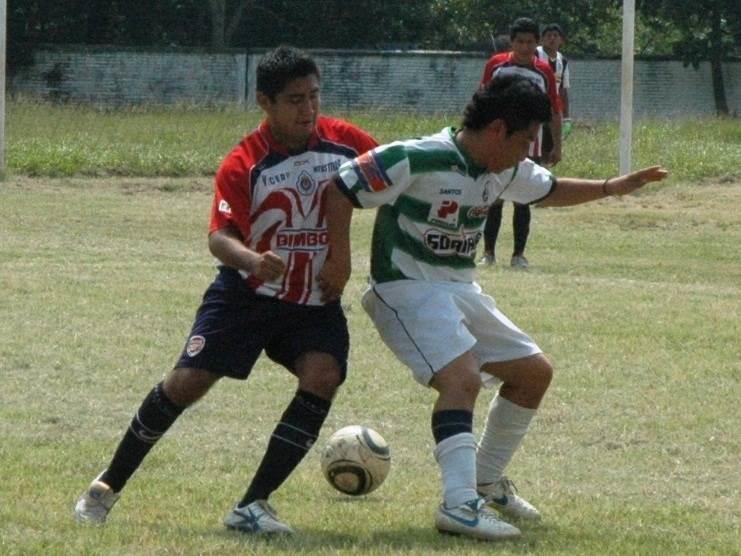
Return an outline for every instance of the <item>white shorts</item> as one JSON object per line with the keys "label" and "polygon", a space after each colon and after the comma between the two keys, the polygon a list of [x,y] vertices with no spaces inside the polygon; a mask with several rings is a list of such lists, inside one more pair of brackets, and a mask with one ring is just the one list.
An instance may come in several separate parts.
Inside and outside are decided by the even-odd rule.
{"label": "white shorts", "polygon": [[[481,366],[488,362],[508,361],[528,357],[542,352],[536,343],[497,309],[493,298],[485,294],[477,283],[431,282],[416,280],[400,280],[372,285],[362,296],[362,305],[374,323],[383,341],[403,363],[411,369],[415,380],[427,386],[436,373],[462,354],[470,350]],[[498,380],[488,373],[482,373],[482,382],[490,385]]]}

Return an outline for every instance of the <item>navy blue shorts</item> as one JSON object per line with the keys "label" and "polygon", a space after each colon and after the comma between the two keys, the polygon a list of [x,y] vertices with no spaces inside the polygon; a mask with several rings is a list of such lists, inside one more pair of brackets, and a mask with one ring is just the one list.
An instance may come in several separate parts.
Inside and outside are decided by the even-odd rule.
{"label": "navy blue shorts", "polygon": [[338,363],[344,380],[346,374],[349,345],[349,337],[346,319],[339,301],[321,306],[314,306],[295,304],[256,294],[246,284],[237,271],[222,267],[216,278],[206,291],[190,334],[176,367],[197,368],[233,378],[246,379],[263,349],[270,359],[294,372],[296,359],[308,352],[320,352],[332,355]]}

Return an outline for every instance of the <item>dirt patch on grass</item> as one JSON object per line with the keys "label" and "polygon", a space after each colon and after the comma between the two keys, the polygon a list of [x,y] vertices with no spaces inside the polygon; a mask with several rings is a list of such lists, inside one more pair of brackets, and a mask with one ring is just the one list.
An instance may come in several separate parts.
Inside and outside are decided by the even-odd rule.
{"label": "dirt patch on grass", "polygon": [[0,186],[6,188],[45,190],[57,190],[67,188],[97,190],[105,189],[110,190],[116,190],[129,194],[141,193],[157,191],[166,193],[173,192],[210,192],[213,188],[213,178],[208,176],[188,177],[109,177],[97,178],[84,177],[62,178],[33,178],[22,176],[13,176],[7,178]]}

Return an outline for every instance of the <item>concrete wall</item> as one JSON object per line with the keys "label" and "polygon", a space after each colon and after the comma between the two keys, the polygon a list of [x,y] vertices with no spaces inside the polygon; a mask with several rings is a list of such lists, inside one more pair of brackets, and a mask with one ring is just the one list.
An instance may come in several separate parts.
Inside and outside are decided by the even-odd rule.
{"label": "concrete wall", "polygon": [[[89,47],[41,50],[36,52],[33,65],[12,78],[9,84],[10,92],[56,100],[104,104],[159,103],[236,103],[254,106],[255,68],[261,54],[236,52],[210,53],[191,51],[149,51]],[[373,108],[459,114],[478,83],[487,56],[482,53],[342,51],[315,50],[313,54],[323,71],[323,101],[326,108],[352,109]],[[704,63],[696,70],[677,61],[639,61],[635,62],[634,104],[636,117],[685,117],[715,114],[709,63]],[[618,119],[620,104],[620,60],[572,60],[572,116],[576,119]],[[732,112],[741,113],[741,62],[725,63],[724,73],[728,103]]]}
{"label": "concrete wall", "polygon": [[150,52],[131,49],[116,50],[107,48],[70,48],[72,49],[39,50],[34,55],[34,64],[13,77],[9,84],[10,92],[60,101],[87,102],[105,105],[172,102],[202,103],[245,102],[245,89],[246,53],[165,52]]}

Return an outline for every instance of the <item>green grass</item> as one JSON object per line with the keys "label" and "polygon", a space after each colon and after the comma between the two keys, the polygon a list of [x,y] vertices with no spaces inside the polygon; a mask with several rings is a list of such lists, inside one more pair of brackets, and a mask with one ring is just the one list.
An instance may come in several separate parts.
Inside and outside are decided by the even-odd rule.
{"label": "green grass", "polygon": [[[0,313],[0,438],[0,552],[4,554],[491,554],[739,554],[739,384],[741,289],[741,216],[733,208],[741,202],[741,183],[682,184],[650,190],[638,198],[605,201],[577,208],[535,210],[529,253],[534,267],[528,274],[498,267],[480,273],[481,282],[511,317],[538,340],[557,366],[557,375],[532,430],[509,469],[522,493],[539,505],[546,517],[542,525],[523,525],[523,539],[495,546],[437,535],[431,523],[440,487],[428,419],[434,393],[418,386],[380,341],[358,304],[365,278],[372,211],[357,213],[354,227],[356,268],[345,299],[352,333],[351,370],[318,444],[343,425],[365,423],[382,432],[392,446],[393,464],[387,483],[369,497],[354,499],[334,493],[320,476],[318,451],[313,451],[272,501],[300,535],[286,541],[255,541],[225,531],[219,521],[244,490],[275,422],[295,386],[288,374],[262,359],[248,382],[225,381],[182,417],[137,473],[104,528],[79,527],[70,514],[75,497],[107,462],[140,399],[173,363],[214,267],[205,245],[211,179],[10,179],[0,191]],[[480,398],[475,427],[479,432],[490,391]],[[507,247],[512,239],[505,225],[500,242]]]}
{"label": "green grass", "polygon": [[[232,107],[204,108],[195,106],[122,108],[118,110],[103,110],[88,106],[64,106],[18,101],[8,104],[7,159],[8,173],[12,175],[41,176],[207,176],[213,174],[227,151],[258,123],[261,114]],[[738,178],[741,174],[741,124],[736,118],[674,121],[637,121],[634,130],[633,166],[637,168],[660,162],[672,171],[671,182],[685,182],[710,177]],[[617,171],[618,131],[616,123],[577,122],[575,129],[564,146],[564,160],[557,168],[558,174],[585,177],[613,176]],[[434,133],[446,125],[459,125],[460,117],[456,110],[446,115],[397,114],[378,111],[361,113],[339,114],[364,127],[381,142]]]}
{"label": "green grass", "polygon": [[[523,538],[496,546],[440,536],[431,527],[440,487],[428,421],[434,393],[417,385],[383,345],[358,303],[366,279],[372,210],[357,213],[354,225],[355,271],[344,298],[352,334],[351,370],[318,444],[343,425],[361,423],[377,428],[391,444],[393,463],[387,483],[368,497],[353,499],[334,493],[320,476],[318,450],[313,451],[271,501],[300,534],[283,542],[255,540],[226,532],[219,522],[247,485],[273,426],[296,386],[288,373],[261,359],[248,382],[224,381],[183,416],[136,473],[104,528],[79,527],[71,518],[73,501],[109,459],[141,398],[175,362],[202,293],[215,272],[206,242],[212,174],[221,157],[259,118],[258,113],[186,107],[111,111],[21,103],[8,106],[8,179],[0,185],[0,516],[0,554],[348,554],[371,555],[404,554],[741,554],[741,481],[738,402],[741,371],[741,175],[741,128],[738,120],[638,123],[634,164],[664,163],[673,172],[670,180],[636,195],[569,209],[535,209],[529,250],[533,270],[525,274],[500,266],[480,272],[480,282],[511,318],[536,339],[555,363],[557,375],[531,431],[509,470],[521,491],[547,516],[541,525],[523,525]],[[582,124],[568,140],[560,174],[601,176],[615,173],[616,126]],[[384,141],[432,132],[458,117],[371,114],[346,114]],[[491,392],[481,395],[474,425],[478,433]],[[500,253],[511,245],[510,226],[503,226]]]}

